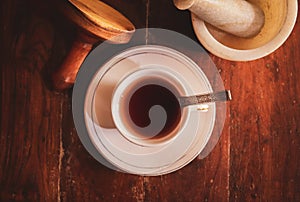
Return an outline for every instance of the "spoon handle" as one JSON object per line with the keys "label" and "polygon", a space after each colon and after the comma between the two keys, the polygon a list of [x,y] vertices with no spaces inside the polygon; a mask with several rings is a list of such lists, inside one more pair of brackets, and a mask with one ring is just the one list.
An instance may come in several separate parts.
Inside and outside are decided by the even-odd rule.
{"label": "spoon handle", "polygon": [[232,100],[231,94],[230,90],[223,90],[225,91],[221,91],[205,94],[197,95],[185,97],[180,97],[179,100],[181,107],[185,107],[185,106],[201,104],[207,103],[224,101],[228,101]]}

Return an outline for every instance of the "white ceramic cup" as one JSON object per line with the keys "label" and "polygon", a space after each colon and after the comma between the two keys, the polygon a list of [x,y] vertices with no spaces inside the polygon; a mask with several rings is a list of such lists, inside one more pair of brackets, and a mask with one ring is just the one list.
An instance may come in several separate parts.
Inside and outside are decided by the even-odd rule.
{"label": "white ceramic cup", "polygon": [[[186,95],[189,87],[184,80],[180,76],[166,68],[156,66],[154,67],[149,66],[135,71],[121,80],[114,90],[111,105],[111,109],[113,120],[117,128],[124,137],[131,142],[143,146],[160,146],[172,142],[183,128],[189,120],[190,109],[186,108],[181,108],[178,102],[178,109],[180,113],[176,120],[170,121],[166,110],[160,105],[153,105],[148,112],[148,114],[143,114],[143,116],[148,116],[151,122],[146,126],[141,127],[134,123],[130,114],[130,107],[135,110],[135,106],[130,106],[130,101],[136,92],[143,87],[151,85],[157,85],[167,89],[176,97]],[[140,103],[138,105],[142,105],[145,103]],[[167,122],[171,124],[166,126]],[[145,100],[153,98],[149,97]]]}

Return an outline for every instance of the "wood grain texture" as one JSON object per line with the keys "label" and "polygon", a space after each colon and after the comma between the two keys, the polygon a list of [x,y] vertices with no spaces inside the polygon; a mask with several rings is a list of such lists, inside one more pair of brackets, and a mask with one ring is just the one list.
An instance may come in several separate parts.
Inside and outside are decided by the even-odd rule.
{"label": "wood grain texture", "polygon": [[[83,147],[78,137],[73,123],[71,105],[71,96],[72,90],[62,93],[51,91],[47,82],[50,73],[58,67],[75,39],[74,26],[61,17],[49,0],[45,1],[30,0],[25,2],[18,0],[3,0],[0,5],[1,67],[0,99],[1,111],[0,128],[0,201],[300,201],[300,129],[300,87],[298,79],[300,75],[299,65],[300,55],[300,26],[298,22],[293,33],[284,45],[274,53],[264,58],[250,62],[232,62],[210,55],[218,68],[226,88],[231,90],[234,99],[228,105],[226,122],[220,141],[210,155],[204,159],[196,159],[186,167],[174,173],[158,177],[142,177],[117,172],[104,167],[91,157]],[[180,11],[168,0],[104,0],[130,19],[137,28],[148,27],[159,27],[176,31],[186,35],[196,41],[188,12]],[[195,53],[196,59],[199,53]]]}
{"label": "wood grain texture", "polygon": [[[55,94],[47,89],[41,76],[41,71],[46,65],[50,57],[54,42],[54,32],[51,25],[47,21],[37,18],[32,14],[22,19],[25,14],[27,7],[25,3],[14,1],[3,1],[2,4],[1,32],[3,33],[1,53],[5,57],[1,62],[1,134],[0,145],[1,149],[0,156],[0,195],[1,201],[34,201],[57,200],[59,195],[59,170],[60,164],[59,159],[61,136],[61,128],[60,124],[62,109],[61,104],[65,96]],[[8,8],[10,12],[4,11]]]}
{"label": "wood grain texture", "polygon": [[240,99],[240,103],[236,102],[231,103],[231,156],[230,178],[231,194],[231,200],[242,198],[249,200],[255,200],[266,201],[272,199],[272,201],[299,201],[300,197],[299,183],[300,175],[300,160],[298,155],[300,151],[300,133],[299,129],[300,117],[300,110],[299,81],[297,78],[300,74],[298,65],[300,61],[300,45],[298,39],[300,29],[297,24],[289,40],[278,50],[269,56],[262,59],[247,63],[235,63],[232,67],[232,74],[231,85],[240,87],[238,88],[233,88],[235,94]]}

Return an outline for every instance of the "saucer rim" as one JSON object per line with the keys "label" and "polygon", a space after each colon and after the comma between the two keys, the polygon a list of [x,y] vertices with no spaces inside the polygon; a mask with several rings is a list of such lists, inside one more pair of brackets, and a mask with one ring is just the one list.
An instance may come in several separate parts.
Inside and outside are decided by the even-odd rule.
{"label": "saucer rim", "polygon": [[[207,140],[203,140],[202,145],[203,143],[202,149],[201,149],[193,156],[196,156],[187,161],[185,165],[189,163],[190,162],[200,153],[207,143],[212,132],[214,125],[216,115],[216,111],[215,107],[213,107],[214,111],[213,117],[212,124],[208,133],[207,134]],[[88,134],[91,139],[91,140],[98,151],[104,158],[114,165],[123,170],[127,170],[127,172],[132,173],[134,173],[133,169],[129,171],[123,167],[120,167],[120,164],[118,164],[112,161],[113,160],[109,158],[108,159],[106,154],[104,154],[102,150],[98,148],[98,144],[94,143],[93,137],[90,136],[90,131]],[[132,49],[137,49],[141,47],[147,47],[145,48],[154,47],[161,47],[169,49],[180,53],[179,51],[167,47],[155,45],[143,45],[141,46],[137,46],[129,48]],[[161,170],[161,167],[172,167],[173,164],[178,160],[182,158],[184,154],[180,157],[179,157],[171,163],[167,165],[162,165],[158,167],[154,167],[153,169],[158,170],[156,169]],[[205,79],[205,83],[209,86],[212,92],[212,88],[210,83],[208,79],[205,75],[203,71],[199,68],[198,71],[201,72],[202,77]],[[104,75],[106,73],[101,73],[101,71],[104,72],[108,70],[103,71],[102,67],[106,64],[103,64],[97,71],[94,75],[93,80],[98,77],[96,75],[100,74]],[[172,168],[174,169],[169,168],[168,170],[165,170],[162,172],[167,173],[172,172],[184,166],[184,165],[179,165],[179,166]],[[193,140],[186,150],[185,154],[187,154],[190,148],[194,141]],[[92,82],[91,80],[89,87],[87,91],[87,95],[90,90],[90,89]],[[138,174],[147,175],[150,173],[135,173]],[[195,132],[195,136],[199,136],[199,134]],[[94,89],[93,91],[97,88],[97,84]],[[149,169],[144,167],[141,169]],[[114,157],[116,156],[112,154],[113,158]],[[138,168],[135,165],[134,168]],[[150,175],[154,174],[152,172]],[[117,159],[120,161],[120,159],[116,158]],[[106,146],[102,144],[104,147]],[[124,50],[127,51],[128,49]],[[89,130],[89,128],[86,129]],[[126,162],[125,163],[128,165]]]}

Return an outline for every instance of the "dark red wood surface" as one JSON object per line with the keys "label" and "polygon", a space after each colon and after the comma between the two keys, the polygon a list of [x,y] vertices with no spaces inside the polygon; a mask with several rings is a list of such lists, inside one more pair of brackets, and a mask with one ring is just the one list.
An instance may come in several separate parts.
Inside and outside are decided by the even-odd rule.
{"label": "dark red wood surface", "polygon": [[[72,90],[61,92],[52,91],[49,83],[50,73],[57,68],[70,48],[75,36],[75,27],[58,12],[54,3],[50,0],[40,1],[2,0],[0,13],[1,75],[0,94],[1,115],[0,154],[0,201],[300,201],[300,84],[299,80],[300,74],[300,24],[297,23],[289,39],[274,53],[264,58],[250,62],[232,62],[210,55],[220,72],[222,78],[227,89],[231,89],[234,99],[228,105],[225,126],[219,142],[211,154],[203,160],[197,159],[182,169],[171,174],[157,177],[145,177],[126,174],[113,171],[101,165],[89,155],[80,142],[73,123],[71,106]],[[124,14],[139,28],[158,27],[174,30],[197,40],[192,28],[189,12],[179,11],[174,7],[171,0],[104,0]]]}

